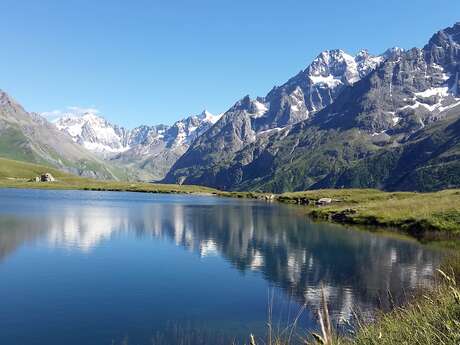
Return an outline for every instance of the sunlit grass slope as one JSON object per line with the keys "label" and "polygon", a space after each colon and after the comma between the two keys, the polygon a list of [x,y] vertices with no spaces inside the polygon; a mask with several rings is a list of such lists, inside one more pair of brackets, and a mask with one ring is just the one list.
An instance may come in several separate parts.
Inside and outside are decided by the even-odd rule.
{"label": "sunlit grass slope", "polygon": [[[0,187],[53,189],[69,189],[92,190],[123,191],[151,192],[164,193],[213,193],[218,192],[211,188],[187,185],[187,186],[159,184],[136,182],[110,181],[102,181],[88,178],[84,178],[65,173],[56,169],[41,165],[0,158]],[[30,180],[44,172],[49,172],[56,178],[57,182],[31,182]]]}
{"label": "sunlit grass slope", "polygon": [[340,189],[338,190],[321,190],[281,194],[278,199],[285,202],[297,202],[313,204],[320,198],[330,198],[334,201],[329,205],[321,207],[310,207],[309,213],[314,217],[343,223],[380,226],[398,228],[415,235],[424,235],[428,232],[436,232],[441,231],[455,236],[460,235],[460,190],[453,189],[430,193],[400,192],[384,192],[372,189]]}

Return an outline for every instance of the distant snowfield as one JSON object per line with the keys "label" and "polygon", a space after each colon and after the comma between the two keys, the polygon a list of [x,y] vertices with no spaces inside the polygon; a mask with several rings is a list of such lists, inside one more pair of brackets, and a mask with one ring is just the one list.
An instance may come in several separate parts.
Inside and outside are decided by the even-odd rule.
{"label": "distant snowfield", "polygon": [[[189,117],[178,121],[171,126],[161,125],[147,126],[143,125],[130,130],[110,123],[98,114],[97,110],[82,113],[76,112],[65,113],[51,122],[61,131],[70,135],[73,141],[81,145],[90,151],[103,154],[114,154],[126,152],[135,147],[142,146],[146,147],[141,151],[149,154],[148,148],[152,142],[164,142],[167,146],[176,148],[182,146],[186,147],[200,134],[219,120],[222,115],[215,115],[205,110],[201,114]],[[45,117],[51,113],[46,113]]]}

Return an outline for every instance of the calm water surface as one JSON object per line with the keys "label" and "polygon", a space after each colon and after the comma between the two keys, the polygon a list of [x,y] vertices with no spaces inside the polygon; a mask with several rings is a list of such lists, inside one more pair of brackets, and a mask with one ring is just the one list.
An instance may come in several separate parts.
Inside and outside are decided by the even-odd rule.
{"label": "calm water surface", "polygon": [[304,302],[307,306],[299,322],[303,331],[317,327],[315,315],[323,285],[335,320],[352,320],[353,310],[368,315],[378,306],[388,306],[387,294],[390,290],[396,302],[404,300],[405,296],[415,289],[429,284],[440,260],[440,254],[411,241],[397,239],[327,224],[315,224],[308,221],[298,208],[285,205],[211,197],[102,192],[16,190],[0,190],[0,344],[16,345],[171,344],[227,344],[232,338],[242,342],[250,332],[264,334],[268,305],[273,305],[273,324],[281,328],[291,322]]}

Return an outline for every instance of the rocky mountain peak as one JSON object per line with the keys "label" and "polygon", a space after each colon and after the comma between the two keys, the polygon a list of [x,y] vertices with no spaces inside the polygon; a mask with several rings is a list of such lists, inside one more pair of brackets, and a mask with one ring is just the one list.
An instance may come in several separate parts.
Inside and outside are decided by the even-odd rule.
{"label": "rocky mountain peak", "polygon": [[361,50],[355,57],[340,49],[322,51],[308,67],[282,85],[271,90],[265,98],[260,98],[253,101],[247,96],[236,104],[233,110],[244,109],[250,113],[255,114],[253,124],[254,129],[258,132],[274,128],[282,128],[308,118],[332,103],[345,87],[352,85],[367,75],[385,60],[384,56],[373,56],[366,50]]}
{"label": "rocky mountain peak", "polygon": [[125,151],[130,147],[126,145],[127,131],[125,128],[113,125],[101,116],[91,111],[85,111],[79,114],[74,112],[65,113],[60,117],[52,121],[59,130],[70,135],[74,141],[80,144],[91,151],[101,153],[115,153]]}
{"label": "rocky mountain peak", "polygon": [[4,91],[0,89],[0,106],[11,105],[9,106],[21,107],[22,110],[22,108],[11,96]]}
{"label": "rocky mountain peak", "polygon": [[359,61],[367,59],[370,55],[369,51],[366,49],[362,49],[356,54],[355,59],[357,61]]}
{"label": "rocky mountain peak", "polygon": [[368,51],[364,49],[358,52],[357,56],[353,56],[340,49],[333,50],[327,50],[318,55],[318,57],[309,65],[305,71],[306,76],[311,80],[312,84],[324,84],[330,87],[335,87],[341,83],[351,85],[366,75],[371,71],[376,68],[376,66],[384,60],[383,56],[377,56],[371,55]]}
{"label": "rocky mountain peak", "polygon": [[235,103],[230,110],[235,110],[233,111],[242,110],[248,110],[251,106],[252,101],[249,95],[246,95]]}
{"label": "rocky mountain peak", "polygon": [[195,116],[201,121],[203,121],[208,122],[213,124],[218,121],[221,116],[221,114],[217,115],[212,114],[212,113],[205,109],[198,115]]}
{"label": "rocky mountain peak", "polygon": [[454,46],[460,44],[460,22],[450,27],[444,29],[439,31],[433,35],[428,44],[429,45],[436,45],[441,47],[446,46]]}
{"label": "rocky mountain peak", "polygon": [[331,85],[335,83],[333,79],[340,79],[345,76],[350,68],[355,68],[356,63],[353,57],[347,54],[342,50],[337,49],[335,50],[327,50],[320,53],[306,69],[306,73],[313,84],[318,83],[327,83]]}
{"label": "rocky mountain peak", "polygon": [[[70,136],[73,141],[115,163],[129,164],[135,167],[140,166],[142,171],[141,176],[154,179],[162,178],[166,172],[179,156],[185,152],[193,141],[218,121],[221,115],[214,115],[206,110],[197,115],[193,115],[180,120],[171,125],[156,125],[152,126],[142,125],[133,129],[129,129],[113,124],[108,121],[96,111],[82,111],[78,108],[72,108],[53,121],[56,128]],[[143,172],[145,166],[151,168],[150,172]]]}
{"label": "rocky mountain peak", "polygon": [[405,51],[404,49],[396,46],[386,50],[382,55],[383,58],[384,56],[384,59],[389,59],[397,57],[404,53]]}
{"label": "rocky mountain peak", "polygon": [[427,62],[433,64],[439,65],[453,72],[458,71],[459,67],[460,51],[460,23],[456,23],[455,25],[439,31],[432,36],[427,45],[423,48]]}
{"label": "rocky mountain peak", "polygon": [[6,103],[9,99],[9,97],[7,93],[0,89],[0,104],[2,104]]}

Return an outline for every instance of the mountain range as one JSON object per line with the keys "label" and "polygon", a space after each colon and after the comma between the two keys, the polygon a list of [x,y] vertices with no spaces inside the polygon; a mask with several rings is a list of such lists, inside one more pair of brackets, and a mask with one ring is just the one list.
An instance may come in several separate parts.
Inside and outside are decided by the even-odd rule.
{"label": "mountain range", "polygon": [[460,186],[460,22],[435,34],[424,47],[407,50],[392,48],[380,55],[371,55],[365,49],[353,56],[339,49],[324,51],[308,66],[281,86],[275,87],[263,97],[243,97],[222,115],[215,116],[207,112],[181,120],[171,125],[140,126],[131,130],[111,124],[97,114],[89,112],[79,116],[68,114],[50,123],[38,114],[28,113],[5,93],[0,93],[0,154],[12,158],[45,163],[79,174],[101,178],[121,178],[162,181],[170,183],[206,185],[226,190],[252,190],[277,192],[318,188],[369,187],[391,190],[418,190],[423,191]]}
{"label": "mountain range", "polygon": [[88,112],[78,116],[67,114],[53,121],[57,129],[69,135],[75,142],[114,165],[127,168],[141,180],[157,180],[162,179],[173,164],[188,148],[195,138],[201,135],[219,119],[220,115],[214,115],[205,110],[201,114],[185,118],[176,122],[172,125],[156,125],[152,126],[142,125],[131,130],[110,123],[96,114]]}
{"label": "mountain range", "polygon": [[[460,22],[451,27],[437,32],[422,49],[414,48],[407,51],[392,49],[376,58],[362,52],[353,58],[340,51],[323,52],[308,67],[285,84],[270,91],[266,97],[252,100],[247,96],[235,104],[214,126],[195,141],[189,149],[173,166],[165,178],[165,182],[203,184],[227,190],[255,190],[276,192],[317,188],[364,187],[410,190],[432,190],[460,185],[460,97],[459,93],[460,49]],[[264,104],[264,113],[256,112],[260,104]]]}
{"label": "mountain range", "polygon": [[36,113],[29,113],[19,104],[4,92],[0,90],[0,156],[7,158],[53,166],[70,172],[79,175],[104,179],[125,178],[123,172],[108,165],[101,159],[76,143],[66,134],[60,131],[43,117]]}

